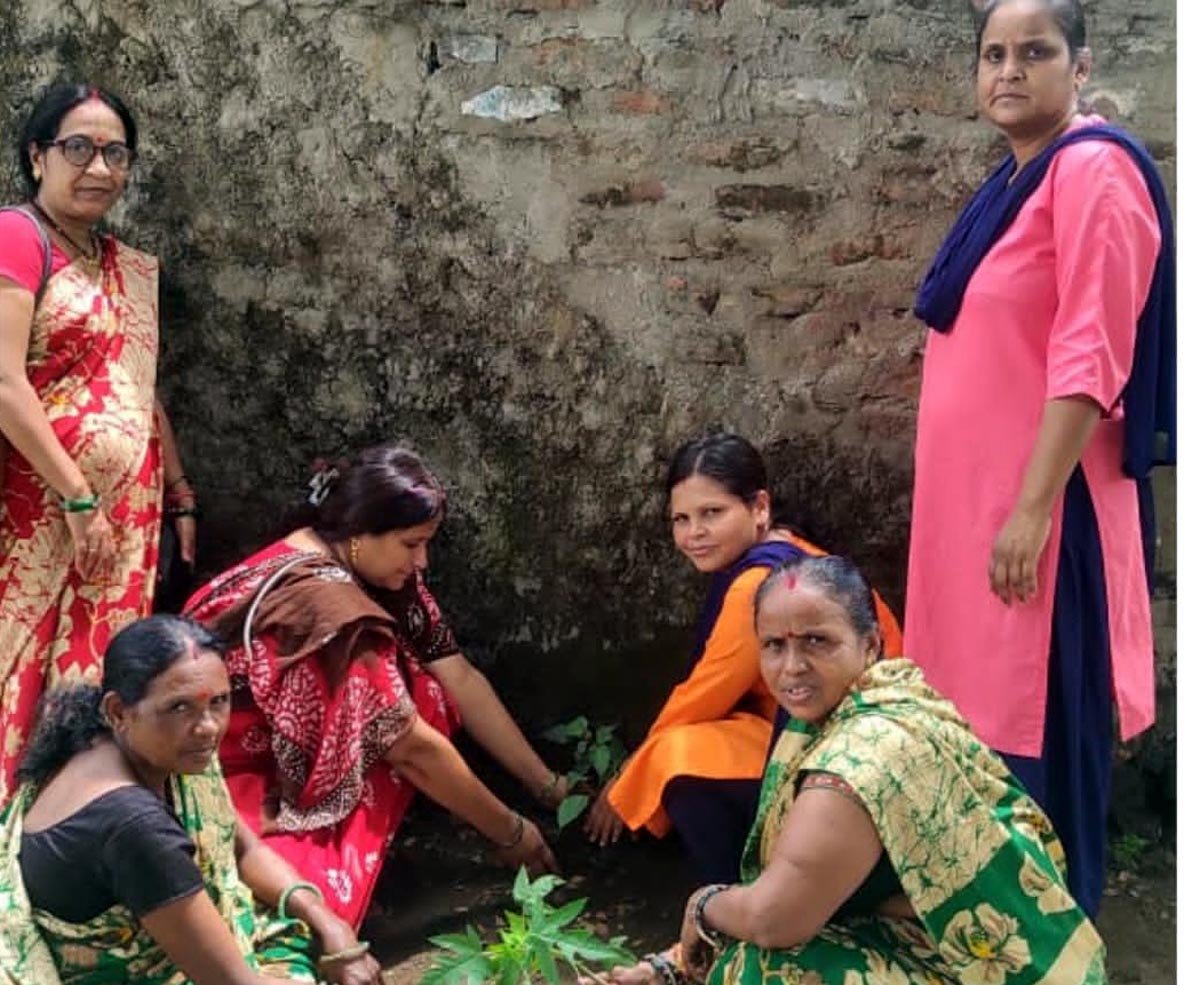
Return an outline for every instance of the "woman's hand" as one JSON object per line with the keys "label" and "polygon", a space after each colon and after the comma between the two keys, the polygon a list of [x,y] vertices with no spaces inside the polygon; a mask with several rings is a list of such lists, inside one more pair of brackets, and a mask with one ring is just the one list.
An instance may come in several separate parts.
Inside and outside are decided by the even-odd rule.
{"label": "woman's hand", "polygon": [[115,559],[116,545],[113,529],[102,509],[98,507],[92,510],[65,513],[65,519],[73,540],[75,567],[85,581],[90,581],[111,567]]}
{"label": "woman's hand", "polygon": [[608,794],[615,782],[615,778],[608,781],[597,797],[584,824],[584,834],[594,844],[605,847],[616,842],[625,830],[625,823],[608,802]]}
{"label": "woman's hand", "polygon": [[1038,591],[1037,567],[1050,535],[1051,518],[1049,513],[1030,509],[1018,505],[1011,514],[994,542],[988,573],[991,590],[1007,605],[1011,605],[1014,599],[1024,602],[1031,600]]}
{"label": "woman's hand", "polygon": [[549,781],[536,789],[530,791],[539,804],[552,810],[557,808],[570,792],[570,782],[566,774],[554,774]]}
{"label": "woman's hand", "polygon": [[530,876],[537,876],[548,872],[559,873],[558,863],[537,826],[526,818],[522,825],[520,841],[510,848],[497,848],[497,856],[502,863],[515,869],[525,866]]}
{"label": "woman's hand", "polygon": [[323,981],[327,981],[336,985],[383,985],[382,969],[378,961],[368,952],[360,957],[342,962],[334,962],[322,964],[320,973]]}
{"label": "woman's hand", "polygon": [[[337,985],[382,985],[382,970],[375,958],[369,953],[339,961],[325,961],[320,963],[321,978]],[[343,920],[330,914],[330,918],[322,923],[317,935],[323,953],[328,955],[353,948],[359,943],[357,935],[352,927]]]}
{"label": "woman's hand", "polygon": [[714,954],[712,947],[700,937],[697,927],[696,908],[698,897],[710,887],[705,886],[695,891],[686,903],[680,933],[680,959],[686,974],[691,980],[704,981],[713,962]]}
{"label": "woman's hand", "polygon": [[648,961],[640,961],[634,966],[618,966],[606,972],[602,972],[592,977],[577,979],[577,985],[592,985],[597,980],[614,985],[664,985],[661,978],[654,970]]}

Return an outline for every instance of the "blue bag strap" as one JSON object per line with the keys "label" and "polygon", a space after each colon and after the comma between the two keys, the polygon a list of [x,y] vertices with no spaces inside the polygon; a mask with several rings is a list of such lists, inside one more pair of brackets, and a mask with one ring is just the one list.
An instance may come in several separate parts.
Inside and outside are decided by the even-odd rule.
{"label": "blue bag strap", "polygon": [[0,206],[0,212],[15,212],[25,216],[32,223],[38,234],[43,253],[43,264],[40,282],[35,295],[35,309],[40,302],[45,291],[51,274],[52,261],[51,244],[48,236],[42,224],[33,213],[23,206],[18,205]]}

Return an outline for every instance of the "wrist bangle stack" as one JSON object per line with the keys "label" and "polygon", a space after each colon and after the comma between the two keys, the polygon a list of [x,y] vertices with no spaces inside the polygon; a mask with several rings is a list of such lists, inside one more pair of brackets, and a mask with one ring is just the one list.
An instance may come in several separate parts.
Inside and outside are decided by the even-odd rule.
{"label": "wrist bangle stack", "polygon": [[291,896],[299,890],[306,890],[316,895],[324,903],[323,894],[318,886],[310,882],[304,881],[298,881],[287,886],[281,894],[277,906],[277,914],[280,920],[288,920],[287,904]]}
{"label": "wrist bangle stack", "polygon": [[514,811],[513,816],[515,823],[513,834],[509,840],[505,842],[496,842],[497,848],[501,850],[506,850],[514,848],[521,842],[524,833],[525,821],[524,817]]}
{"label": "wrist bangle stack", "polygon": [[370,946],[369,942],[360,941],[348,947],[334,952],[321,955],[318,959],[318,965],[322,966],[357,959],[368,953]]}
{"label": "wrist bangle stack", "polygon": [[97,495],[92,494],[88,496],[76,498],[66,497],[62,497],[61,502],[62,509],[66,513],[75,513],[90,512],[96,510],[100,504],[100,500]]}
{"label": "wrist bangle stack", "polygon": [[718,951],[723,950],[726,944],[725,936],[711,928],[705,921],[704,912],[706,906],[713,896],[730,888],[730,884],[714,884],[704,888],[697,897],[693,910],[693,915],[697,933],[703,941]]}
{"label": "wrist bangle stack", "polygon": [[651,968],[666,985],[681,985],[683,978],[671,961],[664,954],[656,953],[648,953],[641,959],[650,964]]}

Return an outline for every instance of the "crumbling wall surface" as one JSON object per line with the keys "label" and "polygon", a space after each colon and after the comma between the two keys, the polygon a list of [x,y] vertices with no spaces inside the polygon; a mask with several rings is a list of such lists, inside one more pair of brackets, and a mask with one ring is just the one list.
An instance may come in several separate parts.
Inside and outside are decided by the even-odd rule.
{"label": "crumbling wall surface", "polygon": [[[536,720],[583,709],[643,722],[682,662],[698,587],[671,550],[660,487],[666,457],[681,439],[714,422],[738,429],[767,448],[779,486],[829,547],[853,552],[896,606],[902,601],[914,415],[924,334],[910,313],[915,284],[958,208],[996,159],[1003,144],[973,113],[971,27],[966,0],[5,0],[0,6],[0,129],[12,133],[38,87],[62,75],[99,80],[127,94],[144,127],[143,159],[116,224],[124,237],[164,260],[162,386],[205,506],[204,565],[210,571],[260,542],[316,458],[403,433],[427,454],[453,489],[453,512],[435,549],[435,583],[468,650],[494,667],[510,697]],[[1095,80],[1090,92],[1102,110],[1144,136],[1173,188],[1175,22],[1170,0],[1093,0]]]}

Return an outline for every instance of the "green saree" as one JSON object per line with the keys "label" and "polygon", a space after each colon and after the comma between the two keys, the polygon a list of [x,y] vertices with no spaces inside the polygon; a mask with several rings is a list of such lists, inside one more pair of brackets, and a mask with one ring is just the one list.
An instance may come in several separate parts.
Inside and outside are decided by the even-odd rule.
{"label": "green saree", "polygon": [[[35,793],[27,786],[21,788],[0,816],[0,985],[121,985],[132,982],[147,985],[188,985],[188,981],[125,906],[118,904],[84,924],[69,924],[31,906],[20,876],[19,855],[23,816]],[[197,847],[195,858],[209,896],[236,938],[249,965],[261,975],[294,982],[317,982],[307,926],[298,921],[276,919],[255,904],[247,887],[239,880],[235,855],[235,813],[216,761],[204,774],[175,777],[171,782],[176,814]]]}
{"label": "green saree", "polygon": [[1013,779],[1000,759],[974,736],[950,703],[927,686],[919,669],[907,659],[889,659],[871,666],[832,714],[818,727],[792,720],[779,739],[765,773],[759,808],[742,860],[743,882],[756,880],[770,858],[803,774],[810,772],[832,773],[849,783],[868,812],[919,921],[866,916],[831,923],[806,944],[790,950],[763,949],[740,941],[718,954],[708,985],[1090,985],[1105,985],[1104,948],[1097,932],[1064,888],[1062,849],[1043,813]]}

